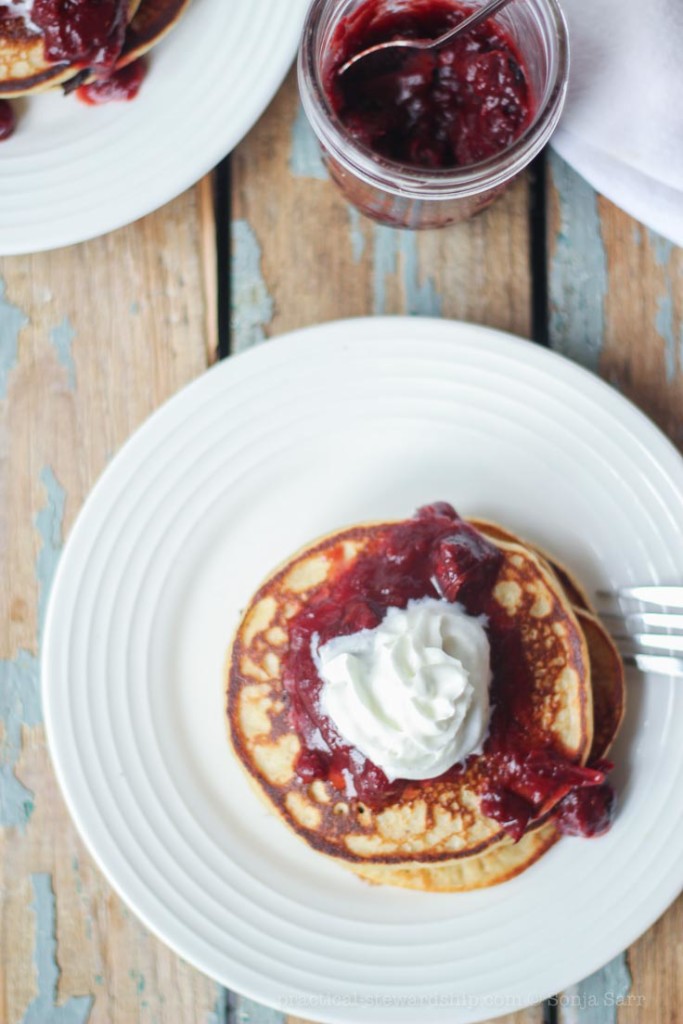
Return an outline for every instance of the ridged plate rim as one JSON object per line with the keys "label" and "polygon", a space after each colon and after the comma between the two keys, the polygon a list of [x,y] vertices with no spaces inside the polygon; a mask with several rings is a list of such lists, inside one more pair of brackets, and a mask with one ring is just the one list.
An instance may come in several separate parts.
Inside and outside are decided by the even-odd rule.
{"label": "ridged plate rim", "polygon": [[199,180],[242,140],[276,93],[294,57],[308,0],[193,0],[180,22],[150,53],[148,75],[136,100],[97,108],[86,108],[74,98],[48,93],[20,101],[22,110],[16,135],[0,146],[0,254],[9,255],[37,252],[73,244],[113,231],[159,208]]}

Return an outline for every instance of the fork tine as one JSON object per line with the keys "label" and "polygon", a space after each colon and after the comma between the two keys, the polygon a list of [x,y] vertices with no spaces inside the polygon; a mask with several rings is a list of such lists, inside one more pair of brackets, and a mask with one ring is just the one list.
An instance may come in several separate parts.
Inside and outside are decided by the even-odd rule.
{"label": "fork tine", "polygon": [[677,678],[683,678],[683,659],[674,657],[666,657],[659,655],[633,654],[624,654],[623,658],[625,663],[636,668],[641,672],[651,674],[659,674]]}
{"label": "fork tine", "polygon": [[612,600],[619,599],[635,600],[643,603],[661,607],[667,607],[683,609],[683,586],[634,586],[632,587],[620,587],[617,592],[599,591],[598,595],[603,598]]}
{"label": "fork tine", "polygon": [[599,591],[597,596],[612,605],[599,613],[608,626],[625,663],[634,666],[641,672],[665,675],[683,679],[683,614],[667,611],[625,610],[622,601],[633,601],[654,607],[683,610],[683,586],[634,586],[620,588],[613,592]]}
{"label": "fork tine", "polygon": [[645,628],[683,630],[683,614],[675,613],[635,612],[601,612],[600,616],[603,620],[607,620],[611,623],[620,624],[638,624]]}
{"label": "fork tine", "polygon": [[673,656],[683,654],[683,635],[638,633],[621,635],[613,634],[613,639],[620,645],[629,643],[637,648],[648,648],[652,651],[659,651],[662,655]]}

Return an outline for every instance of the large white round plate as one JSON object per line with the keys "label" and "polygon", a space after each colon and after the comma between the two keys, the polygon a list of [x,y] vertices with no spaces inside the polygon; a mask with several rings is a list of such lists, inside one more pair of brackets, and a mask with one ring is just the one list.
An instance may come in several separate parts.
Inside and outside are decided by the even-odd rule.
{"label": "large white round plate", "polygon": [[126,445],[96,486],[68,540],[51,597],[43,655],[43,681],[47,730],[55,766],[73,817],[108,879],[147,925],[190,962],[229,987],[300,1016],[327,1021],[476,1022],[547,996],[593,972],[642,933],[677,895],[683,876],[683,746],[680,741],[683,689],[666,678],[632,678],[627,721],[615,755],[621,807],[612,831],[600,840],[565,839],[526,873],[498,888],[465,894],[429,895],[367,885],[307,847],[261,804],[232,756],[225,736],[223,678],[226,647],[246,601],[267,571],[311,538],[355,521],[408,516],[419,504],[446,498],[464,513],[497,519],[550,549],[590,588],[683,580],[683,466],[676,452],[649,421],[600,380],[545,350],[489,330],[461,324],[417,319],[373,319],[328,324],[282,338],[215,367],[164,406]]}
{"label": "large white round plate", "polygon": [[150,54],[148,75],[136,100],[90,109],[58,90],[15,103],[20,121],[16,135],[0,145],[0,253],[4,255],[45,250],[74,243],[111,231],[156,209],[196,182],[236,145],[256,121],[279,86],[295,53],[308,0],[194,0],[178,25]]}

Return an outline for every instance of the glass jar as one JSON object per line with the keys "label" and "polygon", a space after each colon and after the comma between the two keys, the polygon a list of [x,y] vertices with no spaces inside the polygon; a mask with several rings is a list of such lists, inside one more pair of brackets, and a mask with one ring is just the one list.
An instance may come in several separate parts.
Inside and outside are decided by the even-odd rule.
{"label": "glass jar", "polygon": [[[520,137],[506,150],[480,163],[443,170],[412,166],[384,158],[352,138],[333,109],[323,87],[325,64],[330,42],[339,22],[368,0],[313,0],[306,19],[298,59],[298,78],[304,109],[318,140],[329,173],[347,199],[364,214],[386,225],[416,229],[441,227],[467,219],[489,205],[532,160],[551,137],[560,117],[566,95],[569,65],[569,50],[566,23],[556,0],[514,0],[496,16],[496,20],[516,44],[528,72],[534,104],[534,116]],[[486,0],[465,0],[468,8],[480,7]]]}

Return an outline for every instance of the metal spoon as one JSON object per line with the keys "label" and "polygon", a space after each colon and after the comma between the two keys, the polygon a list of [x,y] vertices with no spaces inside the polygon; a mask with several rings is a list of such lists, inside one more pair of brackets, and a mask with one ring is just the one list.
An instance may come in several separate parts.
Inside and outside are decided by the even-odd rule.
{"label": "metal spoon", "polygon": [[495,14],[513,0],[491,0],[481,8],[473,13],[449,31],[435,39],[393,39],[370,47],[360,52],[348,60],[339,68],[337,75],[341,77],[352,67],[357,70],[359,63],[378,54],[391,56],[387,51],[396,50],[417,50],[426,51],[439,48],[448,43]]}

